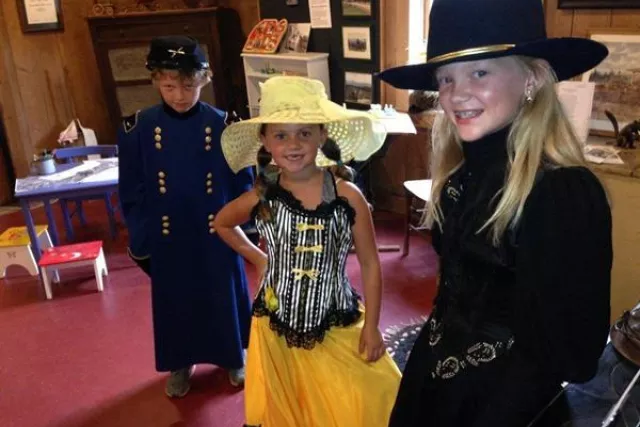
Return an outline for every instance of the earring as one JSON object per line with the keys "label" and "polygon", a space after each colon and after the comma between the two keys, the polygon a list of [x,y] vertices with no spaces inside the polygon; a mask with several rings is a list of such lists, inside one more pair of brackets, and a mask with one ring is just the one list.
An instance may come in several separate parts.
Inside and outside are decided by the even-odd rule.
{"label": "earring", "polygon": [[532,103],[534,98],[533,97],[532,90],[531,86],[528,86],[525,90],[525,101],[528,103]]}

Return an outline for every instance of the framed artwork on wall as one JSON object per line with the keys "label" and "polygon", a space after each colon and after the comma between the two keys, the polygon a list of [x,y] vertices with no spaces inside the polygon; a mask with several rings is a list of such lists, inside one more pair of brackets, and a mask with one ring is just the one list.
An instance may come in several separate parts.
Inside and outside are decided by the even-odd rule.
{"label": "framed artwork on wall", "polygon": [[610,52],[607,58],[595,68],[583,74],[582,80],[596,83],[590,125],[590,133],[605,136],[613,136],[614,132],[613,122],[607,113],[613,116],[620,129],[633,120],[640,119],[640,92],[638,88],[640,84],[640,30],[593,29],[589,31],[589,37],[606,45]]}
{"label": "framed artwork on wall", "polygon": [[365,17],[371,19],[372,13],[372,0],[342,0],[342,15],[349,18],[358,17]]}
{"label": "framed artwork on wall", "polygon": [[370,60],[372,59],[371,30],[369,26],[346,26],[342,28],[343,52],[343,57],[346,59],[355,59]]}
{"label": "framed artwork on wall", "polygon": [[640,8],[640,0],[558,0],[558,8],[561,9],[605,9],[628,8]]}
{"label": "framed artwork on wall", "polygon": [[369,106],[373,101],[373,75],[370,73],[347,71],[345,71],[345,83],[344,87],[345,99],[345,103],[358,104]]}
{"label": "framed artwork on wall", "polygon": [[26,33],[33,32],[63,30],[64,28],[62,11],[61,6],[61,0],[16,0],[21,27],[22,31]]}

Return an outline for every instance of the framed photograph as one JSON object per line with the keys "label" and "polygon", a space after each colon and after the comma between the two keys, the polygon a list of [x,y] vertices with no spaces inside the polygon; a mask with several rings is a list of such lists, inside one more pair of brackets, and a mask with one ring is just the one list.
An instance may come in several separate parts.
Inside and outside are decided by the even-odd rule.
{"label": "framed photograph", "polygon": [[357,27],[342,27],[343,45],[343,57],[347,59],[357,59],[370,60],[372,59],[371,34],[371,29],[367,26],[361,26]]}
{"label": "framed photograph", "polygon": [[638,88],[640,84],[640,31],[604,29],[600,30],[595,29],[589,31],[589,37],[606,45],[610,52],[607,58],[595,68],[582,75],[582,80],[595,83],[595,91],[590,123],[590,133],[605,136],[613,136],[614,126],[614,120],[620,129],[633,120],[640,119],[640,92]]}
{"label": "framed photograph", "polygon": [[369,106],[373,100],[373,78],[372,74],[368,73],[345,71],[345,78],[344,101],[347,103],[360,104]]}
{"label": "framed photograph", "polygon": [[286,52],[296,52],[303,53],[307,51],[311,29],[311,23],[290,23],[283,41],[281,44],[279,52],[283,53]]}
{"label": "framed photograph", "polygon": [[583,8],[588,9],[605,9],[628,8],[640,8],[640,0],[558,0],[558,9],[579,9]]}
{"label": "framed photograph", "polygon": [[371,0],[342,0],[342,12],[343,16],[350,17],[372,17],[372,4]]}
{"label": "framed photograph", "polygon": [[21,27],[23,32],[55,31],[64,29],[63,18],[61,6],[61,0],[16,0],[17,4]]}

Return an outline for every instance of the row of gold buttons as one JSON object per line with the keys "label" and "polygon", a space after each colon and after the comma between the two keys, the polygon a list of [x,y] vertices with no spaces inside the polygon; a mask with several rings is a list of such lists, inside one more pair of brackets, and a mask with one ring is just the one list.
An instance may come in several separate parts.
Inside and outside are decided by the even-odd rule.
{"label": "row of gold buttons", "polygon": [[166,180],[165,182],[166,175],[163,171],[159,171],[158,174],[159,193],[164,194],[167,192],[166,185]]}
{"label": "row of gold buttons", "polygon": [[[154,138],[155,142],[155,149],[161,150],[163,146],[161,142],[163,137],[161,136],[162,130],[159,126],[154,129],[155,134]],[[212,140],[211,135],[212,131],[211,127],[206,127],[205,130],[206,135],[205,140],[205,150],[209,152],[212,148],[211,144]]]}
{"label": "row of gold buttons", "polygon": [[205,138],[205,149],[206,151],[210,151],[212,149],[211,145],[212,139],[211,135],[212,131],[211,127],[206,127],[205,130],[206,135],[208,135]]}
{"label": "row of gold buttons", "polygon": [[209,232],[210,234],[214,234],[216,231],[214,227],[214,223],[215,215],[213,214],[209,214],[208,217]]}
{"label": "row of gold buttons", "polygon": [[165,216],[167,215],[163,216],[162,217],[162,234],[165,235],[165,236],[170,234],[169,226],[170,228],[169,216]]}
{"label": "row of gold buttons", "polygon": [[212,194],[213,192],[212,183],[213,185],[212,179],[213,175],[210,171],[206,176],[207,180],[206,181],[206,190],[207,194]]}
{"label": "row of gold buttons", "polygon": [[[164,215],[166,216],[162,216],[162,234],[166,236],[170,234],[170,227],[169,216]],[[209,234],[214,234],[216,231],[214,227],[214,223],[215,215],[213,214],[209,214],[208,217]]]}

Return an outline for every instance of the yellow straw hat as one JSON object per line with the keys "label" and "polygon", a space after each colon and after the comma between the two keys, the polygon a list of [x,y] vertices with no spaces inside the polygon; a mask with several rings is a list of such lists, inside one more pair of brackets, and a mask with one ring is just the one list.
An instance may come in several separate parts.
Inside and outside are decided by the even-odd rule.
{"label": "yellow straw hat", "polygon": [[[341,150],[341,160],[345,163],[352,160],[364,161],[381,148],[386,137],[385,127],[370,114],[363,112],[348,110],[329,100],[322,82],[308,78],[292,76],[275,76],[261,84],[260,115],[252,119],[234,123],[225,129],[221,138],[222,150],[229,165],[234,172],[256,164],[258,151],[262,144],[260,138],[260,129],[263,124],[271,123],[294,124],[323,124],[328,133],[328,137],[336,142]],[[335,164],[335,162],[326,158],[319,149],[316,161],[317,165],[323,167]]]}

